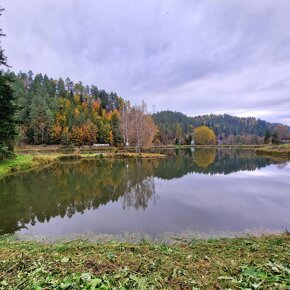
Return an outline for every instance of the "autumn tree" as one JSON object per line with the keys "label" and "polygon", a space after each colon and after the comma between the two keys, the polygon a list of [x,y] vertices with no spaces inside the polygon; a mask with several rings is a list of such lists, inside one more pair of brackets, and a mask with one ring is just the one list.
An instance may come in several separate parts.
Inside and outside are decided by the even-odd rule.
{"label": "autumn tree", "polygon": [[124,102],[123,106],[122,106],[120,118],[121,118],[120,122],[122,130],[124,143],[126,147],[130,144],[135,146],[136,152],[140,152],[141,147],[148,147],[152,146],[152,143],[156,134],[157,134],[157,129],[151,116],[147,112],[147,107],[144,101],[142,101],[141,105],[136,105],[132,107],[129,102]]}
{"label": "autumn tree", "polygon": [[277,135],[280,141],[286,139],[288,136],[289,130],[288,132],[288,127],[284,125],[281,124],[281,125],[276,126],[274,131]]}
{"label": "autumn tree", "polygon": [[216,157],[216,149],[212,148],[211,148],[207,150],[196,150],[193,155],[193,159],[194,161],[199,167],[206,168],[214,162]]}
{"label": "autumn tree", "polygon": [[123,142],[123,143],[125,147],[129,146],[129,128],[130,124],[129,123],[131,115],[132,117],[131,110],[132,109],[130,103],[127,101],[126,101],[122,103],[120,113],[120,127],[122,132]]}
{"label": "autumn tree", "polygon": [[134,144],[135,144],[136,151],[140,152],[140,148],[143,147],[150,147],[152,144],[154,137],[157,132],[157,129],[152,118],[147,112],[147,107],[144,101],[142,101],[141,105],[137,106],[138,105],[134,106],[131,112],[132,115],[130,119],[131,121],[130,127],[131,129],[131,140],[132,138]]}
{"label": "autumn tree", "polygon": [[120,145],[122,142],[121,125],[121,120],[120,122],[121,117],[119,112],[116,109],[112,112],[111,117],[111,125],[113,137],[113,141],[114,145]]}
{"label": "autumn tree", "polygon": [[216,143],[216,136],[213,130],[206,126],[203,126],[196,128],[194,132],[194,140],[196,145],[215,145]]}

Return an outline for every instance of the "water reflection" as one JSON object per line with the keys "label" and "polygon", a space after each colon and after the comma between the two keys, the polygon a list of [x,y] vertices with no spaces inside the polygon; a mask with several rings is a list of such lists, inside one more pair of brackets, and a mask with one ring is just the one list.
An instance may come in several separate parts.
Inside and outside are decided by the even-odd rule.
{"label": "water reflection", "polygon": [[[189,194],[188,189],[203,183],[204,189],[200,188],[200,194],[206,195],[211,187],[207,182],[214,182],[217,186],[219,181],[208,178],[200,183],[193,183],[194,173],[215,175],[220,174],[226,175],[230,173],[241,171],[250,172],[270,165],[273,161],[262,158],[256,158],[253,151],[240,150],[223,150],[209,149],[205,150],[177,150],[167,151],[168,158],[157,160],[97,160],[83,161],[76,163],[57,163],[48,168],[7,178],[0,182],[0,233],[12,233],[26,227],[30,228],[36,224],[43,223],[49,224],[51,220],[57,217],[63,218],[66,222],[78,213],[86,213],[91,212],[100,213],[99,207],[104,206],[109,210],[87,227],[89,231],[99,223],[97,230],[101,229],[107,231],[106,224],[110,220],[110,225],[117,224],[115,213],[119,215],[117,219],[134,209],[138,212],[140,220],[136,220],[132,228],[137,229],[137,223],[141,228],[142,220],[146,218],[157,202],[159,194],[156,188],[156,177],[163,182],[158,182],[159,192],[163,192],[161,187],[166,188],[168,197],[172,194],[179,196],[179,201],[190,199],[183,194]],[[165,225],[166,221],[161,222],[167,216],[166,211],[175,209],[179,211],[175,216],[178,220],[179,227],[188,226],[195,223],[190,219],[194,216],[198,221],[197,210],[193,216],[192,210],[186,209],[192,216],[185,221],[185,207],[177,207],[176,203],[159,210],[155,223],[160,223],[159,231]],[[191,179],[182,179],[176,190],[176,183],[170,184],[164,182],[185,176],[191,174]],[[130,219],[129,212],[119,229],[117,225],[115,231],[126,229]],[[114,203],[123,209],[122,213],[114,207],[110,209]],[[71,229],[78,232],[81,226]],[[144,211],[144,215],[140,216],[140,209]],[[163,201],[159,207],[167,204]]]}
{"label": "water reflection", "polygon": [[180,178],[190,173],[200,173],[213,175],[216,174],[224,174],[224,175],[240,171],[253,171],[267,166],[273,163],[279,163],[282,161],[274,161],[269,159],[256,157],[254,150],[219,150],[212,148],[207,149],[183,150],[181,149],[167,152],[168,158],[161,160],[154,172],[155,176],[169,180],[173,178]]}
{"label": "water reflection", "polygon": [[124,161],[120,160],[113,161],[102,160],[84,161],[76,163],[58,163],[39,171],[8,178],[2,182],[1,186],[0,201],[0,233],[9,233],[17,231],[29,223],[33,226],[37,221],[41,222],[48,221],[52,218],[57,216],[70,218],[77,212],[83,213],[86,209],[97,209],[100,205],[104,205],[110,201],[115,203],[121,197],[123,197],[123,208],[130,207],[146,209],[149,199],[155,196],[154,184],[152,175],[154,162],[143,162],[140,160],[128,160]]}

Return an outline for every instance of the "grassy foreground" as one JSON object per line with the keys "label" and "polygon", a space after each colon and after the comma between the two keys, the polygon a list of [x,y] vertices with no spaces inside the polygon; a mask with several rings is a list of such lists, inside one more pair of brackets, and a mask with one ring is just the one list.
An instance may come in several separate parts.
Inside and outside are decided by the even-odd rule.
{"label": "grassy foreground", "polygon": [[266,146],[262,148],[256,149],[256,153],[259,155],[266,156],[271,156],[281,158],[286,158],[290,159],[290,144],[285,144],[283,145],[272,145]]}
{"label": "grassy foreground", "polygon": [[290,289],[290,234],[268,236],[213,240],[193,240],[189,243],[172,245],[143,243],[139,244],[117,243],[113,242],[104,244],[91,243],[83,241],[75,241],[64,243],[59,242],[50,244],[15,240],[11,235],[0,238],[0,289]]}

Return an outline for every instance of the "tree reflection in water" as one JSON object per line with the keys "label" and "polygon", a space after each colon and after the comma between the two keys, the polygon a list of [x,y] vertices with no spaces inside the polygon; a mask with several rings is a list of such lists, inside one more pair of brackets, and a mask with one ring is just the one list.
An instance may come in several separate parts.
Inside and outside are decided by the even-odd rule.
{"label": "tree reflection in water", "polygon": [[150,200],[156,203],[156,196],[154,180],[155,177],[166,180],[178,178],[191,173],[214,174],[227,174],[242,170],[253,170],[269,165],[272,161],[262,158],[256,158],[253,151],[242,150],[238,151],[209,149],[196,151],[187,150],[167,151],[167,158],[156,160],[86,160],[76,163],[58,163],[44,169],[12,176],[0,181],[0,234],[15,232],[29,224],[34,225],[37,221],[44,222],[58,216],[71,218],[76,212],[81,213],[89,209],[95,209],[110,202],[122,202],[124,210],[131,208],[140,209],[146,209]]}
{"label": "tree reflection in water", "polygon": [[152,168],[152,164],[140,159],[136,159],[133,167],[133,171],[129,169],[129,162],[126,163],[126,176],[123,178],[128,182],[124,182],[127,186],[126,192],[123,199],[123,207],[124,209],[132,207],[137,208],[135,209],[141,208],[145,209],[148,205],[148,201],[153,197],[155,203],[156,201],[156,197],[154,179],[152,175],[153,172],[149,173]]}

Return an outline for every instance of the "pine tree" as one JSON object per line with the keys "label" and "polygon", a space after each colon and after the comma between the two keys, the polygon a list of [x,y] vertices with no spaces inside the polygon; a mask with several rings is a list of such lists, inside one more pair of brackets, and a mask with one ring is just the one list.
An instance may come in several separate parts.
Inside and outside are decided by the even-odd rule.
{"label": "pine tree", "polygon": [[271,140],[271,134],[269,130],[267,130],[264,137],[264,144],[268,144]]}
{"label": "pine tree", "polygon": [[[15,117],[14,116],[16,109],[15,101],[11,85],[12,79],[8,74],[4,75],[3,72],[3,66],[7,66],[7,60],[4,53],[0,42],[0,159],[2,159],[14,156],[15,138],[17,134]],[[5,36],[0,28],[0,37]],[[0,7],[0,17],[2,14],[3,8]]]}

